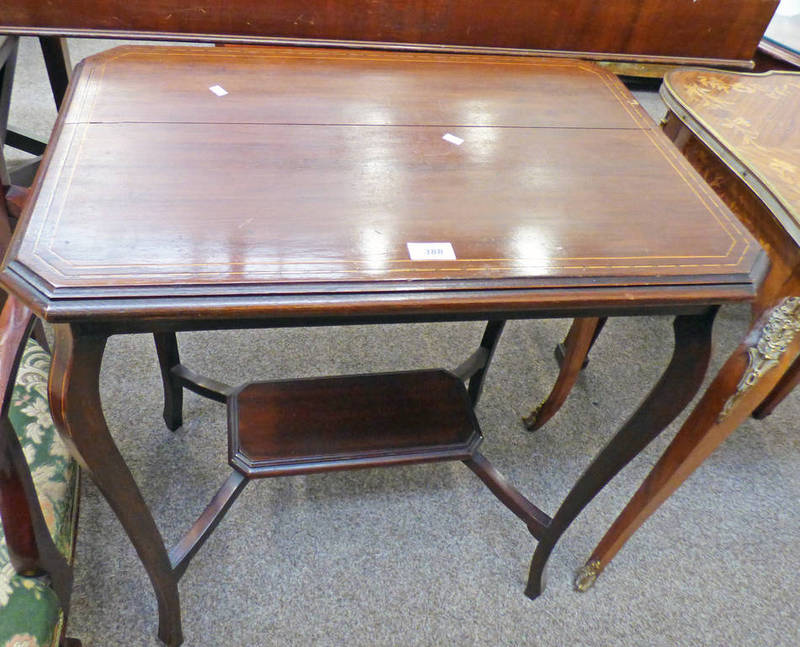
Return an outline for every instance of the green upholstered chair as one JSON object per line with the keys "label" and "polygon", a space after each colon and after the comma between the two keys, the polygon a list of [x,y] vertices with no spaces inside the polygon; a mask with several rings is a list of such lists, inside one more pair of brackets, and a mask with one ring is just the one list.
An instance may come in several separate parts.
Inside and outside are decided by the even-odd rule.
{"label": "green upholstered chair", "polygon": [[0,372],[3,400],[0,421],[0,512],[3,530],[0,534],[0,647],[78,646],[80,642],[64,637],[72,580],[72,562],[77,519],[79,470],[57,433],[50,415],[47,394],[50,355],[35,341],[28,338],[32,323],[28,309],[10,297],[0,317]]}

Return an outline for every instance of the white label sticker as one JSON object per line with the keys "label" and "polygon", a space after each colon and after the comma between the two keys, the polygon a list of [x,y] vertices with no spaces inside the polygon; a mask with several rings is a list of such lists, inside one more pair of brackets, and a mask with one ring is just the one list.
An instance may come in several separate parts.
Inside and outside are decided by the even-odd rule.
{"label": "white label sticker", "polygon": [[454,135],[450,133],[446,133],[442,138],[444,140],[455,145],[460,146],[464,141],[463,139]]}
{"label": "white label sticker", "polygon": [[409,242],[407,245],[410,259],[418,261],[433,261],[456,260],[455,253],[451,243],[447,242],[425,242],[415,243]]}
{"label": "white label sticker", "polygon": [[227,95],[228,93],[224,88],[219,85],[209,86],[209,90],[216,95],[220,97]]}

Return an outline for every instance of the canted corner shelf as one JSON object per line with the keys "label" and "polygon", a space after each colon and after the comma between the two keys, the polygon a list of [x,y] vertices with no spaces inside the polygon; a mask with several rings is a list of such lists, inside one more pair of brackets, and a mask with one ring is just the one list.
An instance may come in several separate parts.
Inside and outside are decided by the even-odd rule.
{"label": "canted corner shelf", "polygon": [[182,424],[181,405],[183,388],[228,405],[228,458],[233,471],[192,527],[168,554],[174,574],[180,578],[196,553],[221,520],[247,483],[253,479],[362,468],[391,466],[440,461],[463,461],[487,486],[497,498],[522,520],[536,539],[543,537],[552,519],[517,491],[478,450],[483,438],[474,410],[483,376],[503,322],[489,322],[480,348],[453,372],[441,369],[253,382],[234,388],[191,371],[179,362],[174,334],[158,337],[165,389],[165,421],[172,430]]}
{"label": "canted corner shelf", "polygon": [[228,399],[229,436],[229,460],[232,467],[248,478],[255,478],[336,470],[438,461],[470,459],[483,439],[464,383],[452,373],[438,369],[431,370],[251,383],[235,389]]}

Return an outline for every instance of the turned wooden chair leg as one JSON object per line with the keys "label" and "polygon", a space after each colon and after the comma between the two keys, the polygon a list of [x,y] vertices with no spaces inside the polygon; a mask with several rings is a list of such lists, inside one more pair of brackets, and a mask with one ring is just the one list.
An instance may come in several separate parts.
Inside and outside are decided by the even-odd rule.
{"label": "turned wooden chair leg", "polygon": [[560,409],[572,389],[583,366],[589,351],[596,339],[606,320],[605,318],[587,317],[585,318],[575,318],[564,342],[564,356],[556,382],[547,398],[527,416],[522,419],[527,429],[532,431],[540,428]]}
{"label": "turned wooden chair leg", "polygon": [[584,591],[591,587],[599,575],[639,527],[750,414],[763,398],[763,394],[771,391],[800,351],[800,314],[800,297],[785,299],[779,306],[762,315],[749,330],[745,339],[727,361],[711,383],[665,452],[601,540],[584,566],[578,571],[575,581],[576,590]]}

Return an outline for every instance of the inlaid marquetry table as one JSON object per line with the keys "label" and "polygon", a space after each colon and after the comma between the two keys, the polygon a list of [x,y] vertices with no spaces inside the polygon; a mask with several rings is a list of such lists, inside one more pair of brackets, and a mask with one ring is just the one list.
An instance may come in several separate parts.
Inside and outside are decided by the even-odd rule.
{"label": "inlaid marquetry table", "polygon": [[[616,78],[589,63],[524,57],[306,49],[222,49],[125,47],[88,59],[79,66],[0,278],[13,304],[21,302],[55,327],[49,403],[58,429],[117,515],[150,577],[158,602],[160,639],[173,646],[182,641],[177,583],[191,560],[245,485],[254,478],[445,460],[465,462],[538,540],[525,593],[534,598],[541,592],[543,567],[561,535],[595,494],[681,411],[697,390],[707,366],[713,318],[720,303],[751,301],[769,263],[759,245],[689,165]],[[636,314],[674,315],[675,353],[652,392],[582,474],[553,516],[539,509],[503,478],[478,450],[482,437],[474,409],[496,343],[507,318],[586,317]],[[104,421],[97,381],[107,337],[132,332],[153,332],[163,375],[166,425],[173,430],[182,424],[181,393],[186,388],[228,404],[230,476],[186,536],[169,551]],[[487,328],[477,350],[457,368],[254,383],[232,387],[194,373],[180,362],[175,331],[455,320],[486,320]]]}
{"label": "inlaid marquetry table", "polygon": [[645,480],[604,536],[576,578],[577,588],[589,588],[625,543],[644,522],[747,417],[765,418],[800,382],[800,73],[786,72],[747,74],[688,68],[668,73],[660,93],[668,108],[664,131],[766,249],[772,265],[753,304],[751,325],[738,347],[734,350]]}

